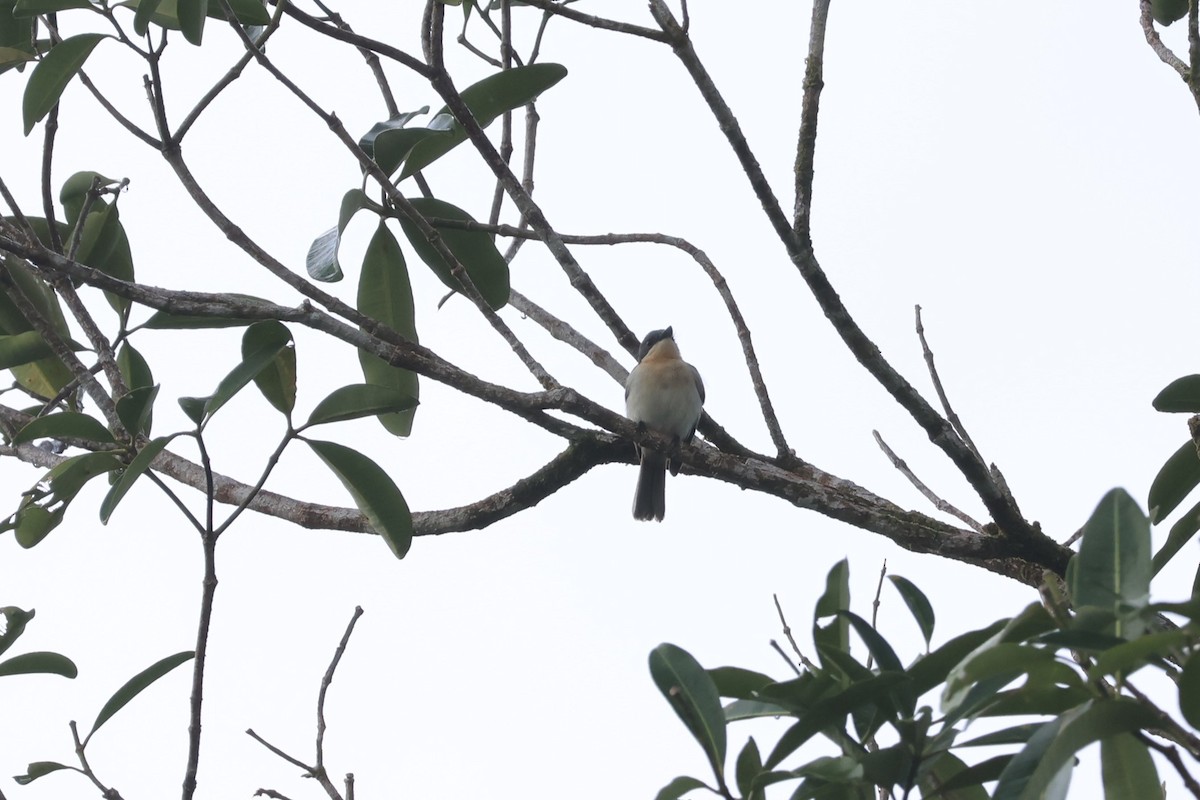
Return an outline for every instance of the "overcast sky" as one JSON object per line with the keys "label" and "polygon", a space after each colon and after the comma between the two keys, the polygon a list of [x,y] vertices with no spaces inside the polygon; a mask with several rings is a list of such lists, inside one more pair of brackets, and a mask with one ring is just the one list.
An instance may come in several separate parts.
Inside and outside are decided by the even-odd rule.
{"label": "overcast sky", "polygon": [[[773,592],[803,635],[829,567],[848,556],[856,611],[867,616],[882,562],[924,588],[939,615],[935,645],[1035,601],[1031,589],[964,565],[900,550],[885,539],[755,495],[687,476],[669,480],[665,523],[635,523],[629,515],[636,470],[618,464],[597,469],[533,509],[482,531],[419,539],[401,563],[376,536],[302,530],[247,514],[220,543],[199,797],[247,797],[263,786],[300,799],[319,789],[242,733],[248,727],[301,759],[312,759],[317,684],[356,604],[365,609],[328,700],[327,768],[356,774],[359,797],[648,798],[677,774],[707,775],[702,754],[650,681],[645,657],[661,641],[678,643],[708,667],[733,663],[785,677],[788,669],[767,643],[780,635]],[[1156,470],[1187,436],[1183,418],[1154,413],[1149,401],[1171,379],[1195,371],[1195,188],[1200,171],[1195,103],[1142,39],[1135,3],[839,3],[830,17],[812,229],[818,258],[860,324],[912,383],[928,388],[912,318],[919,302],[947,391],[985,457],[1002,468],[1025,514],[1060,541],[1075,531],[1110,487],[1125,486],[1142,504]],[[535,196],[560,232],[658,231],[690,239],[723,270],[747,317],[785,430],[799,456],[909,508],[934,513],[876,448],[874,428],[945,498],[982,517],[966,483],[844,349],[787,260],[694,87],[666,47],[553,21],[540,58],[566,64],[569,76],[543,96]],[[143,481],[104,528],[95,515],[104,487],[88,487],[62,526],[31,552],[0,536],[0,603],[38,610],[16,650],[61,650],[79,664],[79,678],[25,677],[0,680],[0,776],[17,775],[30,760],[72,761],[68,719],[86,728],[113,689],[158,658],[193,647],[200,578],[200,542],[161,495]],[[311,239],[335,223],[341,194],[359,183],[359,170],[321,122],[253,66],[193,129],[183,149],[203,187],[239,226],[299,273]],[[141,281],[174,288],[244,292],[295,305],[300,298],[254,265],[206,222],[153,151],[133,141],[75,84],[64,94],[55,183],[84,168],[131,180],[119,203]],[[414,436],[397,441],[368,419],[327,429],[321,436],[359,447],[388,468],[415,511],[458,506],[506,486],[552,457],[561,444],[512,418],[426,381]],[[683,355],[704,374],[710,412],[749,446],[769,448],[732,327],[706,277],[683,255],[645,245],[573,249],[577,258],[636,332],[673,324]],[[809,9],[804,4],[692,2],[692,37],[788,209]],[[88,748],[93,768],[127,798],[171,796],[183,777],[189,674],[179,669],[112,720]],[[356,135],[387,115],[360,58],[287,21],[271,43],[271,56]],[[529,389],[533,382],[469,304],[456,298],[438,310],[442,287],[412,259],[421,343],[482,377]],[[134,340],[162,385],[155,432],[184,428],[175,397],[208,394],[238,359],[239,331],[145,333]],[[253,483],[283,424],[257,393],[246,390],[209,427],[215,469]],[[27,73],[0,75],[0,173],[30,213],[37,213],[41,129],[24,139],[17,110]],[[238,53],[233,34],[213,24],[200,51],[175,38],[165,65],[168,110],[177,122]],[[529,243],[513,266],[513,286],[611,349],[617,348],[544,251]],[[352,350],[296,329],[301,417],[334,387],[362,379]],[[562,381],[620,411],[621,387],[509,309],[507,320]],[[428,170],[435,194],[485,218],[492,194],[484,166],[464,147]],[[149,126],[140,65],[105,41],[87,71],[128,115]],[[417,5],[355,2],[338,7],[355,28],[418,54]],[[346,492],[304,448],[289,450],[268,488],[305,499],[348,506]],[[910,660],[921,638],[898,597],[885,588],[879,626]],[[82,777],[60,773],[23,789],[0,783],[10,799],[87,796]],[[373,227],[364,215],[349,230],[339,296],[353,300],[358,260]],[[1191,589],[1192,544],[1156,582],[1156,599],[1182,599]],[[440,105],[431,90],[389,65],[401,109]],[[0,473],[11,509],[40,473],[5,462]],[[579,4],[580,8],[652,26],[642,2]],[[734,752],[749,733],[770,744],[783,724],[731,729]],[[479,61],[455,56],[459,87],[489,73]],[[1098,784],[1094,757],[1076,775],[1079,798]]]}

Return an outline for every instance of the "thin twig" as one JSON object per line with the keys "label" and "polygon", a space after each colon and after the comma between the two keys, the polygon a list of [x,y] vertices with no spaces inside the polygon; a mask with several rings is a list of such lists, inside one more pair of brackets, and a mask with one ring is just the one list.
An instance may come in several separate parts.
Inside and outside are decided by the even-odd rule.
{"label": "thin twig", "polygon": [[[887,572],[887,563],[885,558],[882,563],[875,595],[872,604],[871,627],[877,629],[878,610],[881,604],[881,598],[882,588]],[[868,670],[872,668],[873,662],[873,654],[869,653],[866,665]]]}
{"label": "thin twig", "polygon": [[781,657],[793,672],[797,675],[802,675],[803,673],[800,669],[784,651],[777,641],[773,639],[769,640],[769,644]]}
{"label": "thin twig", "polygon": [[123,115],[97,88],[85,71],[81,70],[77,73],[81,81],[101,106],[108,112],[110,116],[130,133],[137,138],[153,148],[158,149],[162,146],[161,141],[147,132]]}
{"label": "thin twig", "polygon": [[358,620],[364,612],[361,606],[356,606],[351,619],[348,624],[320,685],[317,708],[316,765],[318,770],[324,771],[324,738],[326,730],[325,709],[326,694],[332,682],[337,667],[346,650],[351,635]]}
{"label": "thin twig", "polygon": [[1146,41],[1161,61],[1173,69],[1187,83],[1189,73],[1187,65],[1172,52],[1163,42],[1155,26],[1153,17],[1151,0],[1140,0],[1140,22]]}
{"label": "thin twig", "polygon": [[55,103],[47,116],[44,136],[41,179],[43,210],[49,233],[49,240],[46,244],[57,252],[62,252],[63,247],[57,224],[53,199],[52,180],[52,170],[54,146],[58,129],[58,121],[59,103]]}
{"label": "thin twig", "polygon": [[934,387],[945,416],[964,443],[975,455],[980,461],[984,461],[981,453],[974,443],[960,419],[951,406],[936,368],[933,354],[927,342],[921,314],[921,305],[914,305],[915,311],[915,330],[919,338],[925,362]]}
{"label": "thin twig", "polygon": [[291,756],[279,748],[268,742],[259,735],[252,729],[247,729],[245,733],[258,742],[277,756],[302,770],[307,774],[312,774],[313,768],[299,760]]}
{"label": "thin twig", "polygon": [[121,794],[114,788],[105,786],[95,774],[86,757],[86,746],[79,736],[76,720],[70,720],[69,725],[73,740],[76,754],[81,766],[80,772],[86,776],[101,791],[102,797],[106,800],[121,800]]}
{"label": "thin twig", "polygon": [[627,34],[660,42],[666,42],[667,38],[662,32],[653,29],[587,14],[576,10],[555,0],[524,0],[525,4],[541,9],[546,13],[564,17],[593,28]]}
{"label": "thin twig", "polygon": [[1176,747],[1165,745],[1151,738],[1141,731],[1137,731],[1133,735],[1145,745],[1159,752],[1175,769],[1187,788],[1195,798],[1200,798],[1200,785],[1187,769],[1178,752]]}
{"label": "thin twig", "polygon": [[[399,117],[400,112],[388,80],[377,55],[368,48],[359,46],[355,48],[360,52],[373,75],[384,102],[389,118]],[[340,14],[336,13],[320,0],[315,0],[315,4],[325,13],[329,21],[343,31],[353,34],[353,30]]]}
{"label": "thin twig", "polygon": [[810,236],[814,166],[820,95],[823,89],[823,54],[830,0],[815,0],[813,7],[810,25],[809,47],[802,87],[801,121],[798,134],[797,151],[794,168],[795,188],[793,219],[793,230],[806,241]]}
{"label": "thin twig", "polygon": [[909,480],[918,491],[923,495],[940,511],[951,514],[962,521],[973,529],[980,532],[984,530],[983,525],[950,503],[938,496],[912,472],[904,460],[897,455],[882,438],[877,430],[872,430],[873,435],[878,445],[896,469]]}
{"label": "thin twig", "polygon": [[792,630],[787,621],[778,598],[777,594],[773,594],[773,599],[783,630],[783,632],[793,650],[802,664],[811,671],[816,670],[816,666],[811,662],[807,658],[800,649],[792,634]]}

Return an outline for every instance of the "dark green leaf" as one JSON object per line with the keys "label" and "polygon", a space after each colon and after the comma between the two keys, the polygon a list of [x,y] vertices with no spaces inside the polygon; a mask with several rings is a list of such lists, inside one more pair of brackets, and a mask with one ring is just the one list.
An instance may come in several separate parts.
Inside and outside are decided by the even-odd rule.
{"label": "dark green leaf", "polygon": [[735,768],[735,780],[739,791],[744,797],[748,797],[752,792],[754,779],[762,772],[762,764],[759,750],[754,739],[750,737],[738,756]]}
{"label": "dark green leaf", "polygon": [[[849,609],[850,600],[848,560],[844,559],[834,565],[827,574],[825,591],[818,600],[814,612],[813,640],[816,644],[849,653],[849,624],[847,619],[837,615],[840,611]],[[822,629],[818,624],[819,619],[832,616],[836,618],[831,624]]]}
{"label": "dark green leaf", "polygon": [[72,9],[85,8],[95,8],[88,0],[16,0],[13,6],[13,16],[23,17],[34,16]]}
{"label": "dark green leaf", "polygon": [[342,235],[346,227],[357,211],[366,208],[378,208],[361,189],[352,189],[345,194],[341,202],[337,226],[318,236],[311,244],[306,259],[306,268],[309,275],[315,280],[326,282],[334,282],[343,279],[343,272],[337,257]]}
{"label": "dark green leaf", "polygon": [[177,0],[177,11],[180,28],[186,40],[190,43],[199,46],[202,42],[204,27],[208,12],[209,0]]}
{"label": "dark green leaf", "polygon": [[162,0],[141,0],[136,6],[134,22],[134,30],[140,36],[145,36],[156,11],[157,11]]}
{"label": "dark green leaf", "polygon": [[1182,713],[1186,721],[1195,728],[1200,728],[1200,650],[1188,657],[1178,681],[1179,704]]}
{"label": "dark green leaf", "polygon": [[1152,560],[1153,572],[1155,576],[1195,534],[1200,528],[1200,503],[1197,503],[1179,519],[1175,523],[1171,528],[1166,541],[1154,555]]}
{"label": "dark green leaf", "polygon": [[1127,800],[1132,797],[1141,800],[1163,800],[1164,796],[1155,766],[1147,746],[1129,733],[1123,733],[1101,740],[1101,763],[1105,800]]}
{"label": "dark green leaf", "polygon": [[902,672],[904,667],[890,644],[865,620],[853,612],[846,610],[838,612],[847,619],[855,629],[856,633],[862,638],[869,651],[882,670],[887,671]]}
{"label": "dark green leaf", "polygon": [[[510,289],[509,266],[497,249],[492,237],[486,233],[434,225],[442,240],[464,269],[479,293],[492,309],[498,310],[508,303]],[[411,245],[423,262],[427,264],[449,289],[461,292],[462,286],[448,263],[411,220],[401,217],[400,224]],[[433,198],[413,198],[408,201],[425,218],[442,219],[474,222],[473,218],[465,211],[447,202]]]}
{"label": "dark green leaf", "polygon": [[691,791],[702,788],[708,788],[701,780],[687,776],[681,776],[674,779],[657,793],[655,800],[676,800]]}
{"label": "dark green leaf", "polygon": [[726,725],[717,690],[711,679],[694,657],[681,648],[665,642],[652,650],[649,657],[649,667],[653,681],[702,748],[715,775],[723,775],[726,752]]}
{"label": "dark green leaf", "polygon": [[1187,15],[1188,7],[1188,0],[1151,0],[1152,17],[1160,25],[1169,25]]}
{"label": "dark green leaf", "polygon": [[34,38],[34,18],[13,16],[11,3],[0,3],[0,74],[14,66],[21,70],[26,62],[33,59],[35,55]]}
{"label": "dark green leaf", "polygon": [[292,335],[282,323],[272,320],[255,323],[247,329],[243,337],[242,352],[244,362],[251,360],[259,349],[265,347],[274,348],[278,340],[286,340],[286,344],[278,351],[274,358],[254,376],[254,382],[271,405],[289,417],[295,405],[297,376],[296,355]]}
{"label": "dark green leaf", "polygon": [[[557,83],[567,74],[566,68],[558,64],[542,63],[506,70],[483,79],[462,91],[461,97],[482,128],[486,127],[503,113],[532,102],[543,92]],[[457,121],[453,121],[447,134],[428,139],[414,147],[409,155],[401,177],[406,178],[421,170],[465,140],[466,132]],[[434,118],[429,127],[439,129],[449,114],[447,107],[443,107]]]}
{"label": "dark green leaf", "polygon": [[453,122],[449,115],[445,115],[440,122],[444,123],[440,129],[434,127],[416,128],[403,128],[381,132],[376,140],[372,149],[374,159],[381,169],[389,175],[393,174],[404,162],[416,146],[427,140],[437,137],[449,137]]}
{"label": "dark green leaf", "polygon": [[31,74],[24,93],[22,108],[24,124],[24,132],[26,136],[59,100],[64,89],[81,68],[97,44],[108,36],[102,34],[86,33],[70,37],[55,45],[35,67]]}
{"label": "dark green leaf", "polygon": [[25,611],[15,606],[0,607],[0,614],[5,620],[4,634],[0,634],[0,654],[5,653],[21,635],[29,621],[36,615],[34,610]]}
{"label": "dark green leaf", "polygon": [[767,686],[776,683],[773,679],[760,673],[736,667],[719,667],[708,670],[709,675],[717,689],[720,697],[743,699],[754,699],[758,691]]}
{"label": "dark green leaf", "polygon": [[6,676],[24,674],[54,674],[69,678],[75,678],[78,673],[77,667],[70,659],[60,654],[51,652],[31,652],[18,655],[0,662],[0,676]]}
{"label": "dark green leaf", "polygon": [[177,402],[185,414],[194,424],[200,425],[204,419],[205,415],[205,408],[209,398],[205,397],[180,397]]}
{"label": "dark green leaf", "polygon": [[67,411],[33,419],[13,437],[13,444],[21,444],[44,438],[63,440],[68,439],[79,439],[100,443],[111,443],[115,441],[111,433],[104,424],[92,417],[81,413]]}
{"label": "dark green leaf", "polygon": [[116,691],[104,705],[98,714],[89,733],[84,741],[86,743],[102,725],[144,690],[174,669],[194,657],[194,651],[189,650],[177,653],[162,659],[143,670],[129,680]]}
{"label": "dark green leaf", "polygon": [[891,692],[908,679],[903,673],[885,672],[870,679],[854,684],[833,696],[820,700],[791,727],[780,738],[771,754],[764,763],[766,767],[773,768],[794,752],[814,735],[829,726],[841,726],[848,714],[857,708],[885,700]]}
{"label": "dark green leaf", "polygon": [[[1163,412],[1177,412],[1200,413],[1200,375],[1190,375],[1175,380],[1161,391],[1153,400],[1153,407],[1157,410]],[[1186,14],[1186,0],[1180,0],[1180,4]]]}
{"label": "dark green leaf", "polygon": [[1007,728],[957,743],[956,747],[986,746],[990,745],[1026,743],[1029,739],[1040,727],[1042,723],[1028,723]]}
{"label": "dark green leaf", "polygon": [[1187,496],[1200,482],[1200,459],[1197,455],[1196,445],[1189,439],[1173,454],[1161,468],[1153,481],[1149,492],[1148,501],[1151,521],[1156,524],[1166,518]]}
{"label": "dark green leaf", "polygon": [[908,670],[914,684],[914,689],[919,696],[944,682],[952,669],[974,650],[1003,629],[1008,620],[1000,620],[987,627],[961,635],[950,640],[929,654],[918,658]]}
{"label": "dark green leaf", "polygon": [[0,369],[7,369],[17,366],[39,361],[52,356],[53,351],[40,334],[34,331],[26,331],[21,333],[0,336]]}
{"label": "dark green leaf", "polygon": [[22,548],[29,549],[37,545],[60,523],[63,516],[63,509],[52,512],[41,506],[32,503],[23,507],[17,512],[14,535],[18,543]]}
{"label": "dark green leaf", "polygon": [[311,413],[305,427],[332,422],[350,420],[379,414],[405,411],[416,406],[417,402],[414,398],[392,388],[370,384],[352,384],[335,390],[315,407]]}
{"label": "dark green leaf", "polygon": [[906,578],[896,575],[888,575],[891,581],[900,594],[916,621],[926,642],[926,648],[929,647],[935,624],[935,613],[925,594],[914,584]]}
{"label": "dark green leaf", "polygon": [[159,390],[159,386],[145,386],[133,390],[120,398],[116,404],[117,413],[127,431],[135,435],[149,435],[151,429],[153,405],[155,401]]}
{"label": "dark green leaf", "polygon": [[291,334],[285,326],[274,320],[267,320],[250,325],[243,337],[243,360],[222,380],[213,394],[204,401],[204,419],[209,419],[243,388],[273,363],[283,350],[291,344]]}
{"label": "dark green leaf", "polygon": [[787,708],[777,704],[753,700],[736,700],[726,706],[724,710],[724,716],[727,722],[768,717],[778,717],[786,715],[791,711]]}
{"label": "dark green leaf", "polygon": [[[1089,690],[1079,685],[1069,686],[1043,686],[1025,686],[1007,691],[998,691],[994,689],[986,693],[986,698],[977,706],[978,716],[988,717],[1001,716],[1058,715],[1065,712],[1089,700],[1093,695]],[[977,688],[983,687],[982,683]]]}
{"label": "dark green leaf", "polygon": [[1112,698],[1087,703],[1055,720],[1061,724],[1057,730],[1045,727],[1054,732],[1049,742],[1040,741],[1042,731],[1036,733],[1001,776],[994,793],[994,800],[1023,797],[1038,797],[1055,781],[1061,770],[1071,768],[1074,754],[1091,743],[1122,733],[1128,733],[1159,724],[1156,714],[1149,708],[1136,701],[1125,698]]}
{"label": "dark green leaf", "polygon": [[[358,291],[358,311],[389,326],[406,339],[414,343],[418,341],[411,285],[403,255],[394,237],[381,220],[364,256]],[[359,359],[366,383],[384,387],[396,393],[415,399],[419,397],[418,376],[411,371],[394,367],[373,354],[359,350]],[[381,414],[377,418],[388,432],[398,436],[408,436],[411,432],[416,410],[415,405],[408,410]]]}
{"label": "dark green leaf", "polygon": [[947,751],[939,757],[934,767],[929,770],[919,783],[926,798],[935,797],[939,800],[988,800],[988,794],[981,784],[985,782],[996,780],[1012,759],[1013,755],[1004,755],[993,757],[970,767]]}
{"label": "dark green leaf", "polygon": [[178,434],[157,438],[147,443],[130,462],[110,489],[100,507],[100,521],[106,525],[117,506],[140,476],[149,469],[153,461]]}
{"label": "dark green leaf", "polygon": [[14,781],[19,785],[27,785],[37,779],[53,772],[72,768],[56,762],[44,761],[30,763],[27,768],[26,774],[14,777]]}
{"label": "dark green leaf", "polygon": [[1124,490],[1115,489],[1106,494],[1086,524],[1070,583],[1073,604],[1077,609],[1090,606],[1113,612],[1117,617],[1114,634],[1126,638],[1136,638],[1144,628],[1144,621],[1138,616],[1122,615],[1126,609],[1141,609],[1148,603],[1151,574],[1150,535],[1149,522],[1135,502]]}
{"label": "dark green leaf", "polygon": [[139,352],[132,347],[128,342],[124,342],[117,355],[117,361],[118,367],[129,389],[133,390],[150,387],[155,385],[152,372],[148,364]]}
{"label": "dark green leaf", "polygon": [[381,535],[397,558],[403,558],[410,546],[413,533],[411,514],[400,490],[384,470],[373,461],[355,450],[330,442],[305,440],[322,461],[330,468],[350,493],[357,507],[366,517],[375,531]]}
{"label": "dark green leaf", "polygon": [[1178,651],[1182,645],[1195,639],[1194,633],[1183,628],[1153,633],[1145,633],[1131,641],[1125,642],[1101,653],[1088,671],[1089,680],[1098,681],[1104,676],[1119,674],[1123,677],[1130,675],[1150,660],[1157,660]]}

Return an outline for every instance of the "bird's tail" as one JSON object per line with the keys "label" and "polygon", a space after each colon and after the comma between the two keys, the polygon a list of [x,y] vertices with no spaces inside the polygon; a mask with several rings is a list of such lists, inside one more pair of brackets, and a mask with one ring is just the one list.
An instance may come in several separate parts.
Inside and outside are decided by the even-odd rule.
{"label": "bird's tail", "polygon": [[667,460],[665,455],[648,449],[642,449],[640,466],[633,506],[633,517],[638,520],[652,520],[661,521],[665,514],[665,491]]}

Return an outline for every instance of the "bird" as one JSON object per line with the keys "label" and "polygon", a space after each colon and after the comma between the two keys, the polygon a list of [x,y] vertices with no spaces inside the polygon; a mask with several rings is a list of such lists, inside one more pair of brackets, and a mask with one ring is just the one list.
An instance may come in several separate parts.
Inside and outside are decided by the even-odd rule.
{"label": "bird", "polygon": [[[679,444],[691,442],[699,421],[705,397],[704,385],[697,369],[683,360],[673,336],[672,326],[647,333],[640,345],[638,363],[630,373],[625,384],[626,416],[638,425],[639,430],[648,429],[671,437],[677,450]],[[639,473],[633,506],[633,517],[637,520],[663,520],[665,513],[665,484],[668,465],[672,475],[677,475],[680,467],[678,459],[672,461],[668,454],[635,445],[640,457]]]}

